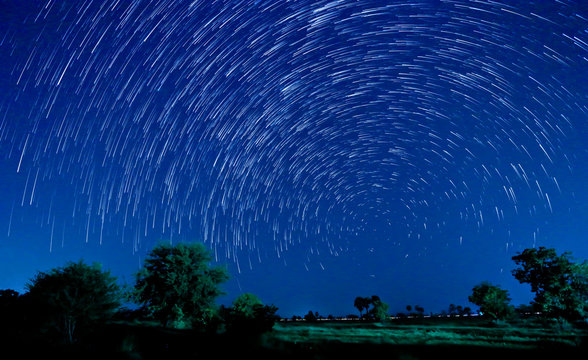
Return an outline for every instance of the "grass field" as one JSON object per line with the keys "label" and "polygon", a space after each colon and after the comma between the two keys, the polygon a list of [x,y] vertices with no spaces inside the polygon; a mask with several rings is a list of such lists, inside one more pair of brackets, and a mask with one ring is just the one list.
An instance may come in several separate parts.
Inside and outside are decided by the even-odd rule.
{"label": "grass field", "polygon": [[333,359],[354,354],[362,358],[368,354],[389,359],[433,359],[445,357],[453,359],[476,359],[485,358],[508,359],[512,358],[525,359],[578,359],[588,358],[586,347],[588,336],[587,330],[570,329],[564,330],[548,327],[542,327],[535,324],[495,325],[481,319],[440,319],[393,321],[382,324],[355,322],[321,322],[317,323],[295,322],[279,323],[275,325],[274,332],[266,336],[266,345],[272,348],[281,349],[294,357]]}
{"label": "grass field", "polygon": [[[17,338],[3,344],[4,349],[18,349],[24,358],[95,359],[155,360],[168,359],[225,359],[248,358],[259,360],[273,359],[286,360],[302,359],[413,360],[443,359],[447,360],[484,359],[501,360],[514,359],[547,360],[588,359],[588,330],[555,328],[531,321],[499,325],[493,324],[479,318],[432,318],[393,320],[383,324],[356,321],[310,322],[277,322],[272,331],[259,337],[254,333],[241,332],[233,333],[206,333],[191,329],[170,329],[148,322],[115,322],[98,329],[90,336],[71,346],[45,344],[42,338]],[[8,339],[0,336],[0,344]]]}

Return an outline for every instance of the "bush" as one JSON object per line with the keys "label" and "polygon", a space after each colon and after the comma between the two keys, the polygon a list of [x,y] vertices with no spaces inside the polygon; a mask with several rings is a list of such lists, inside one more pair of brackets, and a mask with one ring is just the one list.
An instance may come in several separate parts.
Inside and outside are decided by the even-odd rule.
{"label": "bush", "polygon": [[252,294],[246,293],[238,297],[233,303],[232,308],[222,308],[221,315],[224,319],[227,332],[231,334],[237,334],[249,336],[255,336],[272,330],[275,323],[278,318],[275,314],[278,309],[272,305],[264,305],[258,297]]}

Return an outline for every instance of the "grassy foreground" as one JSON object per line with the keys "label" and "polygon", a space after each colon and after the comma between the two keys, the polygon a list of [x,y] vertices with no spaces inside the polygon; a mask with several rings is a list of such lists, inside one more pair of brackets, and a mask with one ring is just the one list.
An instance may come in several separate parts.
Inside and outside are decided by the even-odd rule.
{"label": "grassy foreground", "polygon": [[259,360],[272,359],[288,360],[299,359],[385,359],[389,360],[462,359],[491,359],[495,360],[518,359],[543,360],[585,359],[588,352],[588,330],[570,329],[563,330],[532,323],[524,323],[499,326],[490,324],[482,319],[463,318],[457,319],[432,318],[418,319],[394,320],[384,324],[346,321],[322,322],[279,322],[274,325],[274,330],[261,336],[249,333],[204,333],[193,330],[169,329],[145,322],[124,322],[112,323],[96,330],[82,341],[70,346],[44,345],[43,339],[17,337],[2,344],[2,340],[9,340],[6,336],[0,338],[0,343],[6,351],[10,349],[20,351],[22,358],[97,359],[131,359],[135,360],[166,359],[233,359],[242,358]]}
{"label": "grassy foreground", "polygon": [[434,359],[446,357],[450,359],[509,359],[513,358],[524,359],[580,359],[587,354],[588,331],[584,330],[563,330],[527,324],[496,326],[480,319],[442,319],[413,319],[402,321],[393,321],[384,324],[353,322],[333,322],[311,323],[301,322],[279,323],[274,326],[274,332],[266,336],[265,341],[267,347],[280,350],[293,358],[311,358],[332,359],[357,357],[365,359],[367,355],[380,356],[390,359]]}

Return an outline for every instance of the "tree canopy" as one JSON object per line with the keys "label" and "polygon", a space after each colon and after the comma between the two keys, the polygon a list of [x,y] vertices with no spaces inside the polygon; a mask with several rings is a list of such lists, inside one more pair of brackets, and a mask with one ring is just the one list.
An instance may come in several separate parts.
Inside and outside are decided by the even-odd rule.
{"label": "tree canopy", "polygon": [[499,286],[493,285],[487,282],[483,282],[473,288],[473,293],[468,298],[470,302],[479,306],[482,314],[490,317],[494,320],[504,319],[512,313],[513,308],[510,304],[510,298],[507,290],[501,289]]}
{"label": "tree canopy", "polygon": [[387,319],[388,315],[387,313],[389,308],[389,305],[383,302],[379,297],[374,295],[371,299],[372,308],[368,312],[368,317],[374,320],[379,321],[383,321]]}
{"label": "tree canopy", "polygon": [[56,328],[64,337],[69,344],[75,340],[75,334],[78,327],[85,327],[95,322],[108,319],[120,307],[122,296],[115,277],[111,276],[109,272],[102,271],[100,264],[87,265],[82,260],[76,263],[70,262],[64,267],[59,267],[46,272],[39,272],[27,285],[29,291],[28,295],[36,307],[44,309],[45,323],[51,327]]}
{"label": "tree canopy", "polygon": [[360,313],[360,317],[364,316],[362,315],[363,311],[368,309],[372,300],[368,297],[356,297],[354,301],[354,307],[357,308]]}
{"label": "tree canopy", "polygon": [[226,323],[227,329],[232,332],[237,332],[241,334],[248,334],[254,336],[260,333],[266,332],[271,330],[277,318],[275,314],[278,309],[273,305],[264,305],[257,296],[250,293],[245,293],[234,299],[232,308],[226,310],[224,315]]}
{"label": "tree canopy", "polygon": [[262,301],[255,295],[250,293],[243,293],[233,301],[233,306],[232,308],[234,312],[239,314],[245,318],[253,318],[255,315],[255,309],[263,305]]}
{"label": "tree canopy", "polygon": [[224,267],[211,267],[212,255],[201,243],[179,244],[174,246],[163,244],[159,245],[152,249],[144,263],[143,267],[136,276],[135,293],[135,301],[147,308],[152,315],[165,326],[184,327],[196,324],[208,324],[215,314],[215,299],[223,294],[219,285],[228,279],[228,273]]}
{"label": "tree canopy", "polygon": [[512,272],[514,277],[521,283],[528,283],[535,294],[533,304],[536,309],[547,316],[574,320],[586,318],[588,311],[588,264],[585,260],[581,263],[575,263],[568,252],[558,255],[555,250],[551,248],[540,247],[536,249],[527,249],[512,258],[518,266]]}
{"label": "tree canopy", "polygon": [[[370,297],[356,297],[354,301],[354,305],[360,312],[360,317],[362,317],[373,320],[381,321],[386,319],[389,306],[381,300],[378,296],[374,295]],[[366,314],[362,314],[363,310],[366,310]]]}

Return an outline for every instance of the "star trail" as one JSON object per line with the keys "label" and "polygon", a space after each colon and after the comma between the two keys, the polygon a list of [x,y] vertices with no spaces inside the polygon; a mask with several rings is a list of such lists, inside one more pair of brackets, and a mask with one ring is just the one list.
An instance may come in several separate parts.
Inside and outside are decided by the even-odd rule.
{"label": "star trail", "polygon": [[[464,273],[499,281],[510,275],[510,257],[527,247],[549,244],[585,257],[588,253],[586,242],[588,159],[588,2],[577,0],[512,2],[483,0],[313,1],[56,0],[34,1],[0,0],[0,180],[1,192],[0,243],[4,273],[22,272],[25,278],[60,259],[86,255],[130,275],[142,255],[159,241],[204,241],[219,262],[231,264],[240,291],[248,284],[285,311],[307,312],[310,306],[327,311],[350,311],[356,291],[379,293],[390,303],[420,301],[432,308],[465,300],[473,282]],[[288,296],[268,274],[297,285],[308,281],[307,300],[300,309],[282,299]],[[465,279],[434,299],[408,300],[444,281],[425,274],[438,273],[440,278],[455,278],[456,266]],[[20,275],[2,275],[0,287],[19,287]],[[326,294],[354,282],[362,285],[326,301]]]}

